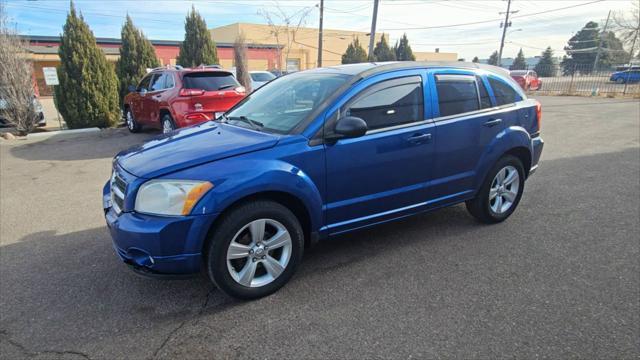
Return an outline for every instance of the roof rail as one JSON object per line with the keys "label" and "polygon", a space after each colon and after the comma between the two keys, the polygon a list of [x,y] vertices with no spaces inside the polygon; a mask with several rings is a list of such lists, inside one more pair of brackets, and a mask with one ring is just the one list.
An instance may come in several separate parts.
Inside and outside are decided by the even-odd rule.
{"label": "roof rail", "polygon": [[185,69],[180,65],[175,65],[167,64],[167,65],[154,68],[147,68],[147,73],[152,71],[168,69],[180,70]]}
{"label": "roof rail", "polygon": [[197,67],[203,69],[207,68],[211,68],[222,69],[222,66],[218,64],[211,64],[209,65],[201,64]]}

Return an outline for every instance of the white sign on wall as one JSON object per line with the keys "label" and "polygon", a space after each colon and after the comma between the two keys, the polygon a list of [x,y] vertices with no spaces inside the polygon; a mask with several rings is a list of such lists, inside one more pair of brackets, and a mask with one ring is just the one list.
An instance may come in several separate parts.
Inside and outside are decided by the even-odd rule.
{"label": "white sign on wall", "polygon": [[59,79],[58,81],[57,71],[55,67],[43,67],[42,69],[44,74],[45,84],[49,86],[58,85],[59,85]]}

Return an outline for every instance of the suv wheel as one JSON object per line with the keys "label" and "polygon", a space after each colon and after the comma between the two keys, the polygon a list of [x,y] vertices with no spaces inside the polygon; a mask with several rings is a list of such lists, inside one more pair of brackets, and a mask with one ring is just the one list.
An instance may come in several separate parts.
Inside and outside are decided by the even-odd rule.
{"label": "suv wheel", "polygon": [[617,78],[615,82],[618,84],[624,84],[625,80],[624,78],[620,77],[618,78]]}
{"label": "suv wheel", "polygon": [[289,281],[302,257],[304,236],[300,225],[294,214],[287,208],[277,203],[269,201],[256,201],[236,208],[226,215],[210,238],[205,260],[209,278],[224,292],[233,297],[243,299],[252,299],[270,295]]}
{"label": "suv wheel", "polygon": [[509,217],[515,210],[521,198],[524,188],[524,169],[520,160],[514,156],[508,155],[500,159],[489,172],[476,197],[472,200],[466,202],[466,207],[471,214],[480,221],[486,223],[495,223],[503,221]]}
{"label": "suv wheel", "polygon": [[140,131],[140,127],[133,116],[132,112],[128,107],[125,111],[125,119],[127,127],[131,133],[136,133]]}
{"label": "suv wheel", "polygon": [[162,130],[164,134],[171,132],[176,128],[174,123],[173,120],[169,114],[165,114],[162,118]]}

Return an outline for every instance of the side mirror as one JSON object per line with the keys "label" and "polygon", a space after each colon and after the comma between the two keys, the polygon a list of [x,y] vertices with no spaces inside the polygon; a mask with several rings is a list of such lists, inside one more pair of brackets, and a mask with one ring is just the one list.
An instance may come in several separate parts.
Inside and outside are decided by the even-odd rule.
{"label": "side mirror", "polygon": [[131,92],[136,92],[136,86],[134,85],[129,85],[128,87],[128,91]]}
{"label": "side mirror", "polygon": [[353,138],[362,136],[366,134],[368,127],[366,123],[363,119],[356,117],[351,116],[347,116],[338,120],[335,125],[334,130],[334,136],[331,137],[335,140],[342,138]]}

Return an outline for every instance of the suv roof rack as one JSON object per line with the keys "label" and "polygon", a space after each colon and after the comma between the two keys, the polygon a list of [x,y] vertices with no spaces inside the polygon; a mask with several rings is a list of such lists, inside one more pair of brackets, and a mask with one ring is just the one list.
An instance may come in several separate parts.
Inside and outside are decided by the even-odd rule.
{"label": "suv roof rack", "polygon": [[175,65],[167,64],[167,65],[149,69],[147,69],[147,72],[151,72],[152,71],[170,69],[179,70],[183,70],[184,68],[180,65]]}

